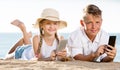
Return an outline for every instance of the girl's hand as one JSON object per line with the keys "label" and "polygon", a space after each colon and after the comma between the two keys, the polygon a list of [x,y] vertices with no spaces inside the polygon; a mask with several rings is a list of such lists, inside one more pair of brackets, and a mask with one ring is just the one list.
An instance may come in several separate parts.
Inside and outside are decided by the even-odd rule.
{"label": "girl's hand", "polygon": [[57,56],[64,57],[68,56],[67,55],[66,49],[62,49],[64,50],[57,52]]}
{"label": "girl's hand", "polygon": [[40,54],[36,54],[35,57],[35,59],[36,57],[38,61],[42,59],[42,55],[39,53]]}
{"label": "girl's hand", "polygon": [[52,51],[50,56],[50,60],[52,60],[52,61],[56,59],[56,55],[55,51],[56,50]]}
{"label": "girl's hand", "polygon": [[56,53],[58,61],[59,60],[64,60],[66,58],[67,54],[66,49],[63,50]]}

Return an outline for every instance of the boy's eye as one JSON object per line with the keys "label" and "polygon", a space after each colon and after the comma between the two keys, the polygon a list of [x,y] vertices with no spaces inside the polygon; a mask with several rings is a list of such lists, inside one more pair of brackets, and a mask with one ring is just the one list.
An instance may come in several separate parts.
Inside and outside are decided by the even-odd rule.
{"label": "boy's eye", "polygon": [[91,24],[93,22],[84,22],[87,24]]}
{"label": "boy's eye", "polygon": [[96,24],[99,24],[101,22],[96,22]]}

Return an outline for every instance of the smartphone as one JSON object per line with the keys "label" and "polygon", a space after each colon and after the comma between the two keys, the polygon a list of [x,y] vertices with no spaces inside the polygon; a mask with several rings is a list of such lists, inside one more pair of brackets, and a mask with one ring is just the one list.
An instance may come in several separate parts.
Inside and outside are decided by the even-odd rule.
{"label": "smartphone", "polygon": [[67,40],[61,40],[58,45],[57,47],[57,51],[61,51],[61,50],[65,49],[67,42]]}
{"label": "smartphone", "polygon": [[[109,39],[108,45],[110,45],[114,47],[115,45],[116,40],[116,36],[110,36]],[[108,47],[106,48],[110,49],[112,48]]]}

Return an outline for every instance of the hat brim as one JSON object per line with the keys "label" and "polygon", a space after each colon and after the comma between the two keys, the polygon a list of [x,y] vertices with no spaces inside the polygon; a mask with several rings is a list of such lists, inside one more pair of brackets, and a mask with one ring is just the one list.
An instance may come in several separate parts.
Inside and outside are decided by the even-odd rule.
{"label": "hat brim", "polygon": [[[55,21],[59,21],[59,28],[57,29],[61,29],[67,27],[67,22],[61,20],[57,20],[53,19],[55,20],[51,19],[49,19],[47,20]],[[34,23],[33,26],[35,28],[39,28],[39,22],[44,19],[46,19],[48,18],[38,18],[35,25]]]}

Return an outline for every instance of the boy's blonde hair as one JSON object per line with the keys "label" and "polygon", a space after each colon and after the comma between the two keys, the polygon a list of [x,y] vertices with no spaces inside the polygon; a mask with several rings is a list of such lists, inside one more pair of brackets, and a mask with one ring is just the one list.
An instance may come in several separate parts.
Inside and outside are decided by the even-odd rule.
{"label": "boy's blonde hair", "polygon": [[87,15],[92,15],[96,17],[102,16],[102,11],[95,5],[91,4],[87,6],[83,9],[83,19],[85,19]]}

